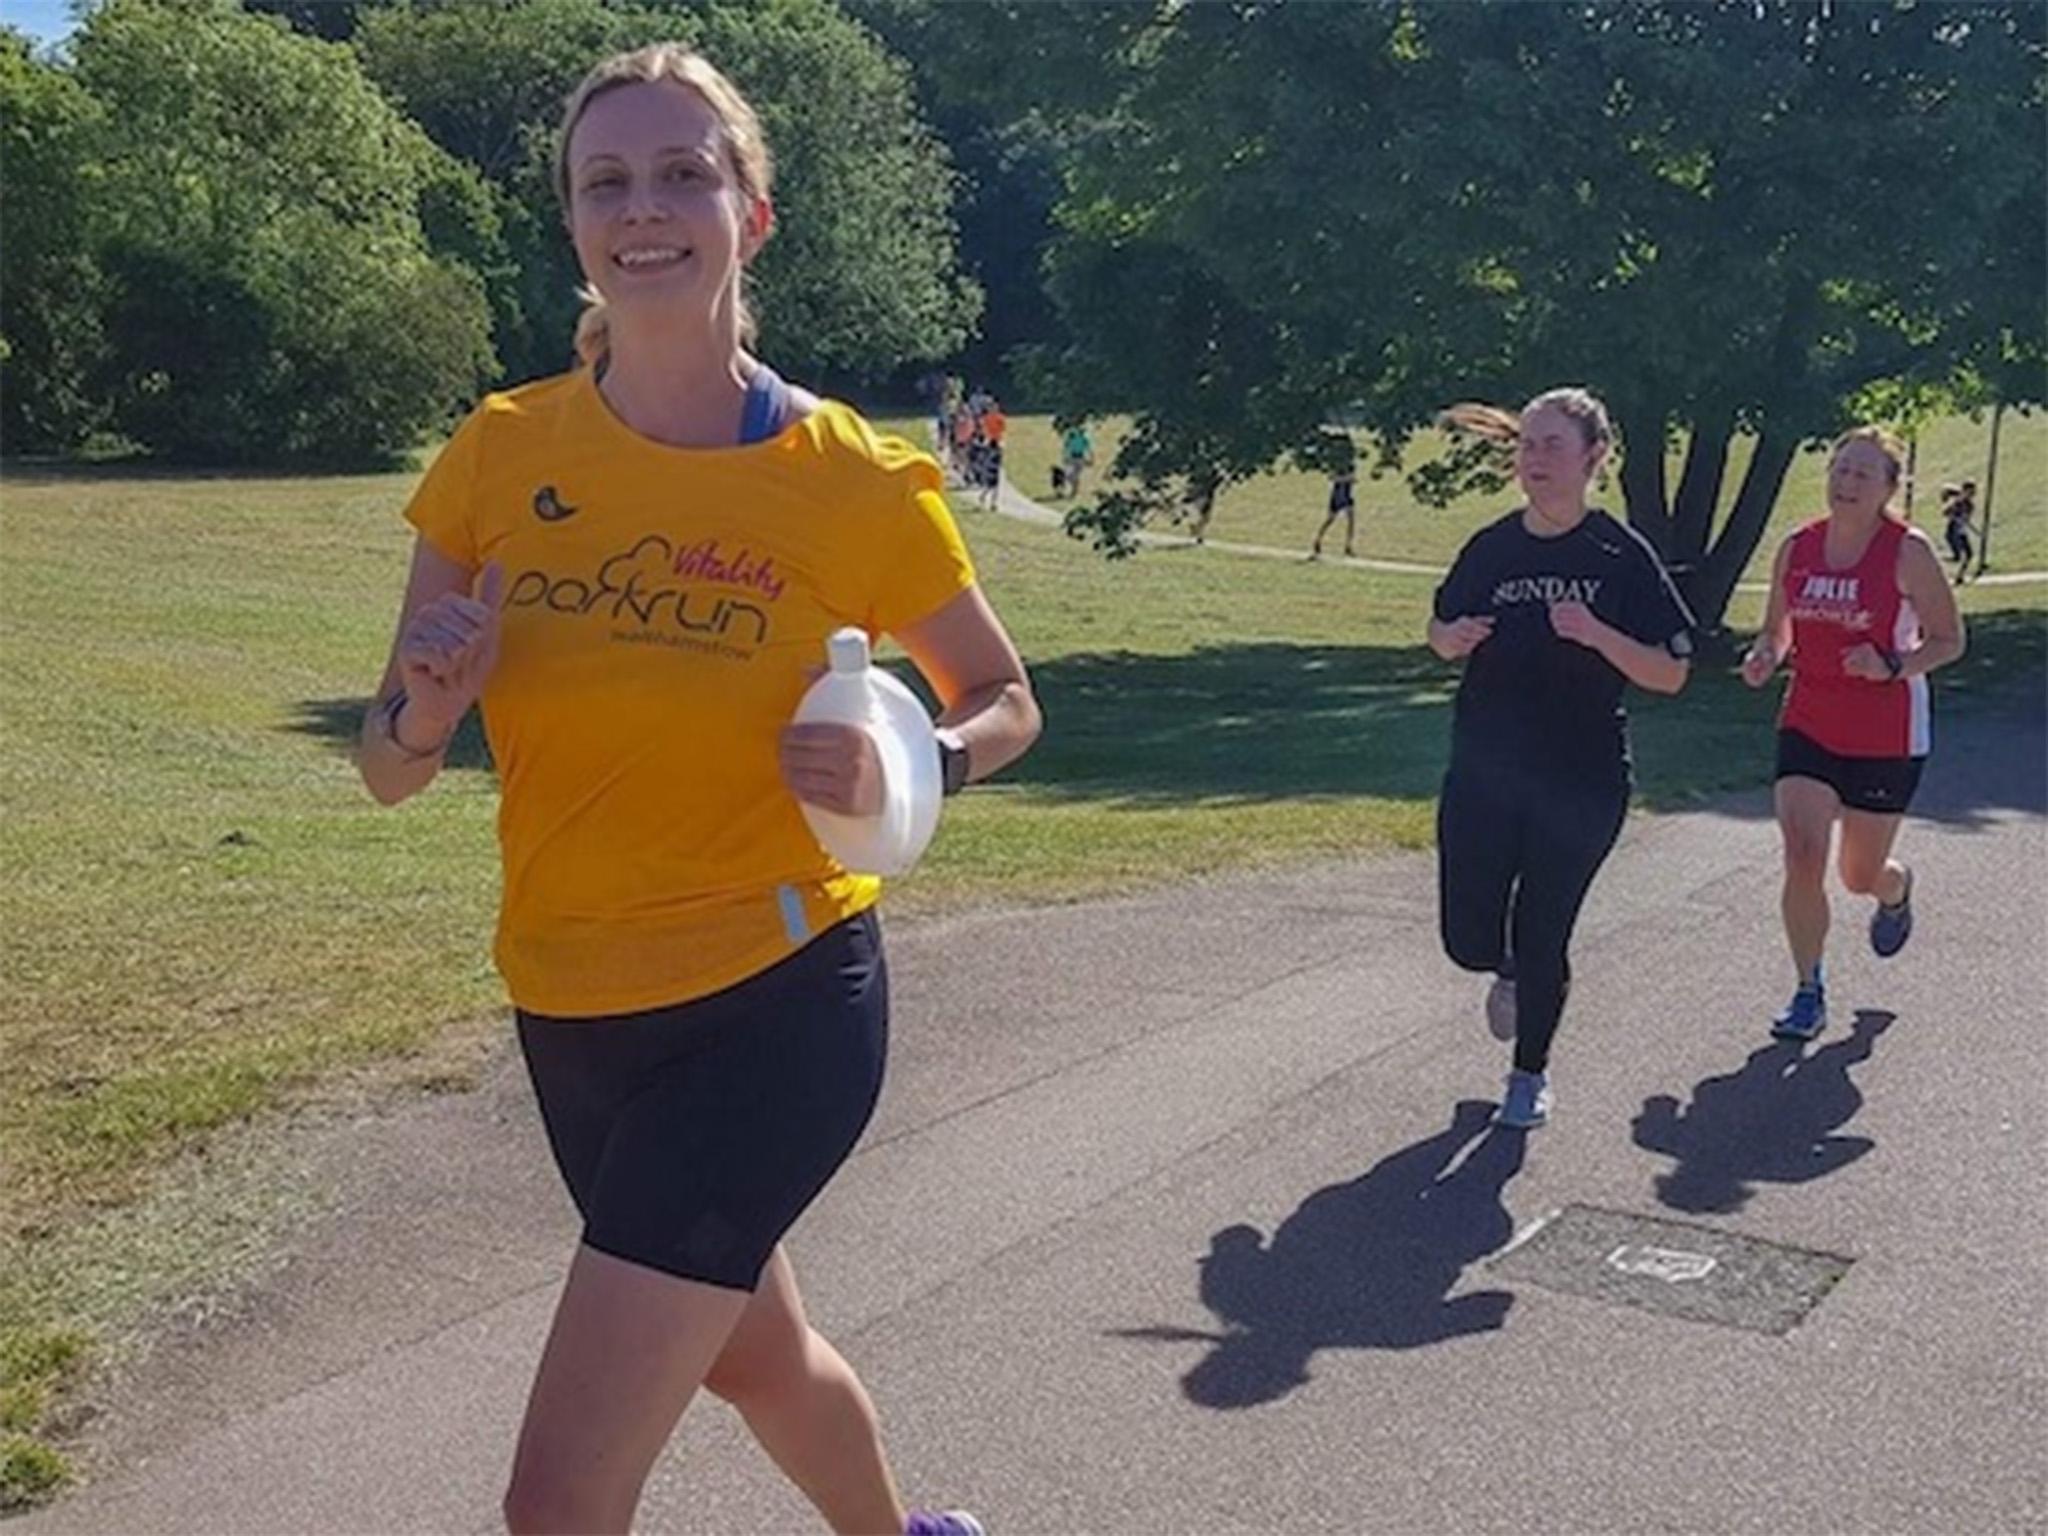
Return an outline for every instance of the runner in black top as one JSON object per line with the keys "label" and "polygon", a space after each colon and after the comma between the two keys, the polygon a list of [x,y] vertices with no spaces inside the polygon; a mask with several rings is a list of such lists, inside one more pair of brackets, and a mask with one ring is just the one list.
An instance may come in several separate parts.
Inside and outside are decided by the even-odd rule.
{"label": "runner in black top", "polygon": [[1942,511],[1945,521],[1945,537],[1950,556],[1956,563],[1954,581],[1958,586],[1967,580],[1968,567],[1974,551],[1971,539],[1974,523],[1976,488],[1974,482],[1966,481],[1960,485],[1944,487],[1941,498]]}
{"label": "runner in black top", "polygon": [[1437,592],[1428,640],[1439,657],[1467,662],[1455,705],[1452,752],[1438,817],[1441,919],[1445,951],[1462,968],[1496,973],[1486,1012],[1496,1037],[1515,1040],[1514,1062],[1498,1121],[1523,1129],[1541,1124],[1549,1111],[1548,1055],[1569,986],[1568,942],[1582,901],[1621,828],[1632,783],[1627,725],[1621,702],[1625,683],[1676,694],[1688,679],[1692,618],[1654,552],[1640,534],[1584,501],[1613,437],[1603,405],[1581,389],[1557,389],[1536,397],[1518,414],[1486,406],[1459,406],[1447,414],[1452,425],[1514,443],[1515,469],[1527,503],[1472,536]]}
{"label": "runner in black top", "polygon": [[1325,517],[1314,538],[1309,558],[1314,561],[1321,557],[1323,539],[1337,520],[1343,518],[1345,525],[1344,553],[1347,558],[1355,556],[1356,503],[1355,498],[1356,470],[1347,465],[1333,476]]}

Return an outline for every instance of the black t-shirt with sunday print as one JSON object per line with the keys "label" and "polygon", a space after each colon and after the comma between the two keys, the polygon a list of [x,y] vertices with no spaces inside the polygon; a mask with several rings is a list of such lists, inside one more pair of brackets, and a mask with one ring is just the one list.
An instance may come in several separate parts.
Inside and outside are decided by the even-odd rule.
{"label": "black t-shirt with sunday print", "polygon": [[1638,532],[1596,508],[1568,533],[1544,539],[1527,532],[1520,509],[1483,528],[1468,541],[1435,595],[1435,616],[1443,622],[1471,615],[1494,618],[1493,634],[1467,657],[1454,709],[1453,760],[1472,752],[1509,754],[1523,767],[1582,773],[1628,769],[1628,730],[1621,702],[1626,678],[1597,652],[1556,635],[1548,619],[1551,602],[1582,601],[1603,621],[1641,643],[1660,646],[1681,657],[1691,655],[1694,619],[1652,548]]}

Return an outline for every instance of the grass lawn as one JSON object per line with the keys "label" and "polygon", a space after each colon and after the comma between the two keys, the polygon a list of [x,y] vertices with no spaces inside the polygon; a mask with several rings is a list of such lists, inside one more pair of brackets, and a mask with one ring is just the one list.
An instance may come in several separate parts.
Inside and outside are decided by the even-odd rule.
{"label": "grass lawn", "polygon": [[[1363,557],[1447,565],[1471,530],[1508,509],[1516,496],[1512,487],[1492,496],[1468,496],[1441,510],[1415,503],[1399,474],[1376,480],[1361,476],[1356,551]],[[2048,413],[2024,417],[2009,411],[2002,426],[1990,545],[1993,572],[2048,569]],[[1325,512],[1329,481],[1287,469],[1227,489],[1219,496],[1210,535],[1214,539],[1307,550]],[[1946,482],[1972,479],[1984,485],[1990,422],[1954,417],[1934,422],[1922,433],[1918,447],[1915,519],[1940,542],[1939,487]],[[1764,579],[1782,533],[1823,512],[1824,454],[1799,454],[1788,474],[1769,530],[1752,560],[1750,576]],[[1055,509],[1068,504],[1050,500],[1050,469],[1057,457],[1057,440],[1047,417],[1013,418],[1005,466],[1021,491]],[[1116,419],[1093,425],[1098,471],[1109,468],[1126,422]],[[1732,502],[1753,443],[1739,440],[1724,484],[1723,507]],[[1440,451],[1440,437],[1426,433],[1411,451],[1411,462],[1423,463]],[[1620,488],[1610,475],[1607,490],[1595,496],[1618,513],[1621,509]],[[1325,542],[1326,554],[1342,549],[1342,523]],[[1674,489],[1683,460],[1674,454],[1668,473]],[[1093,474],[1084,484],[1084,499],[1102,484]]]}
{"label": "grass lawn", "polygon": [[[9,663],[0,673],[0,836],[10,878],[0,888],[0,1168],[0,1507],[40,1497],[64,1472],[49,1442],[52,1407],[88,1365],[106,1294],[149,1300],[145,1277],[166,1262],[141,1237],[80,1240],[107,1213],[160,1193],[166,1171],[223,1126],[351,1084],[458,1086],[501,1030],[502,991],[487,958],[497,889],[493,784],[472,735],[435,791],[391,813],[362,792],[346,751],[387,647],[410,539],[398,516],[411,475],[313,479],[203,478],[21,470],[0,481],[0,635]],[[1051,900],[1289,860],[1428,844],[1455,677],[1419,644],[1429,585],[1420,579],[1166,549],[1112,566],[1056,532],[963,510],[983,579],[1032,664],[1049,725],[1044,742],[1015,772],[955,803],[929,861],[895,890],[892,911]],[[1681,805],[1763,775],[1771,698],[1707,675],[1684,698],[1639,709],[1641,781],[1650,806]],[[2040,675],[2048,588],[1973,589],[1978,644],[1957,678],[1936,685],[1946,702]],[[1363,543],[1369,552],[1434,559],[1456,542],[1448,514],[1373,514]],[[1255,502],[1271,519],[1309,484],[1277,480],[1224,501],[1218,536],[1251,536]],[[1420,530],[1414,543],[1391,542],[1398,516]]]}

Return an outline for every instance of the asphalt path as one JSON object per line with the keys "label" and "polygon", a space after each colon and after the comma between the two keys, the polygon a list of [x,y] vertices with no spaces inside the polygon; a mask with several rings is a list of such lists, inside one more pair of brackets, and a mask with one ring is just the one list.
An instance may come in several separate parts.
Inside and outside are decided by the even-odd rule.
{"label": "asphalt path", "polygon": [[[1770,1042],[1765,1026],[1789,988],[1777,913],[1777,840],[1762,791],[1699,812],[1634,819],[1590,898],[1575,947],[1576,986],[1555,1053],[1555,1120],[1527,1137],[1485,1127],[1507,1061],[1482,1024],[1482,987],[1439,954],[1431,859],[1388,856],[1037,911],[983,912],[889,928],[896,1003],[890,1084],[864,1143],[790,1243],[815,1321],[854,1361],[878,1399],[901,1478],[914,1500],[973,1506],[996,1532],[2023,1532],[2048,1522],[2048,1259],[2043,1024],[2048,1021],[2048,749],[2039,708],[1944,731],[1901,847],[1918,871],[1918,931],[1899,958],[1877,961],[1863,936],[1867,905],[1838,895],[1828,1034],[1804,1050]],[[515,1427],[575,1230],[513,1052],[504,1051],[478,1091],[323,1129],[294,1147],[294,1175],[323,1196],[269,1279],[209,1322],[176,1332],[115,1388],[94,1434],[91,1482],[18,1526],[22,1533],[492,1531]],[[696,1404],[649,1484],[641,1530],[820,1530],[720,1403]]]}

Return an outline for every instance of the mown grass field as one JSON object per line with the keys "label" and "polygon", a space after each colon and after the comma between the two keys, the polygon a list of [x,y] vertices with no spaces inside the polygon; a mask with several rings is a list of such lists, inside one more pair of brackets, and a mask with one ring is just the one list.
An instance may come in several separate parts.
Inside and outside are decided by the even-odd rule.
{"label": "mown grass field", "polygon": [[[13,469],[0,482],[0,715],[0,838],[8,870],[0,900],[0,1507],[41,1496],[64,1472],[49,1440],[52,1407],[90,1362],[95,1333],[156,1298],[147,1278],[170,1264],[159,1234],[105,1224],[105,1212],[147,1206],[171,1169],[226,1126],[333,1092],[458,1087],[501,1032],[502,993],[487,957],[497,888],[493,781],[472,736],[435,790],[395,812],[377,809],[359,787],[347,750],[389,641],[410,535],[398,518],[411,475],[269,480]],[[1428,580],[1171,549],[1112,566],[1054,531],[963,510],[983,579],[1032,664],[1049,725],[1043,744],[1016,771],[956,803],[931,857],[895,891],[892,910],[1061,900],[1153,881],[1428,843],[1455,677],[1420,645]],[[1640,780],[1648,806],[1675,806],[1765,777],[1771,699],[1708,673],[1683,698],[1638,708]],[[1971,589],[1974,653],[1941,687],[1942,708],[2040,685],[2048,586]],[[1440,559],[1491,506],[1450,512],[1368,511],[1361,552]],[[1320,490],[1282,476],[1225,500],[1216,536],[1251,538],[1263,524],[1312,532]],[[2016,430],[2021,466],[1999,488],[2008,548],[2048,548],[2041,474]],[[1019,475],[1045,423],[1020,423]],[[1385,507],[1389,483],[1366,487],[1366,507]]]}
{"label": "mown grass field", "polygon": [[[1356,551],[1361,557],[1447,564],[1474,527],[1512,506],[1515,491],[1467,496],[1440,510],[1415,503],[1400,473],[1376,479],[1360,475]],[[1991,525],[1990,568],[1993,572],[2048,569],[2048,413],[2023,416],[2008,411],[2001,432]],[[1307,550],[1323,518],[1330,483],[1323,476],[1286,469],[1227,489],[1219,497],[1209,535],[1213,539]],[[1916,459],[1914,518],[1940,542],[1939,491],[1943,483],[1975,480],[1982,494],[1988,460],[1989,422],[1955,417],[1932,422],[1920,435]],[[1816,452],[1797,456],[1748,574],[1755,579],[1766,577],[1777,542],[1785,531],[1824,512],[1824,456]],[[1050,470],[1057,457],[1057,439],[1046,417],[1018,419],[1006,453],[1008,473],[1023,492],[1056,510],[1069,504],[1050,499]],[[1127,422],[1117,419],[1093,425],[1097,472],[1085,480],[1083,500],[1100,487]],[[1724,482],[1723,507],[1734,498],[1752,443],[1739,439]],[[1420,435],[1410,450],[1410,464],[1426,463],[1442,451],[1439,434]],[[1596,491],[1594,500],[1621,511],[1620,487],[1610,474],[1605,491]],[[1325,542],[1326,555],[1342,549],[1342,523]],[[1675,455],[1668,466],[1674,490],[1683,460]]]}

